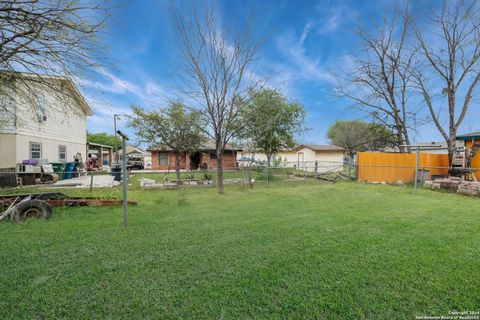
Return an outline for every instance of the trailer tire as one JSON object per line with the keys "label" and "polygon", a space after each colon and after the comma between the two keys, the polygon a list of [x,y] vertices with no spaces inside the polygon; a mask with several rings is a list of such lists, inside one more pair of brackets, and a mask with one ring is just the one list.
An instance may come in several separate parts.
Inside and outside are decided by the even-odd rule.
{"label": "trailer tire", "polygon": [[50,205],[46,202],[41,200],[31,200],[18,204],[13,210],[11,215],[11,219],[17,223],[23,221],[28,218],[33,217],[46,219],[50,218],[52,213],[52,209]]}

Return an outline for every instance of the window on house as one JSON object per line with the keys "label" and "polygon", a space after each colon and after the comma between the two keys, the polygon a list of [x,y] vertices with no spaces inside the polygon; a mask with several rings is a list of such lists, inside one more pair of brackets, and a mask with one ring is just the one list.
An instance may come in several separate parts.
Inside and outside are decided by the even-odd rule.
{"label": "window on house", "polygon": [[210,152],[210,159],[217,159],[217,155],[216,152]]}
{"label": "window on house", "polygon": [[42,156],[42,147],[40,143],[32,142],[30,142],[30,158],[33,159],[40,159]]}
{"label": "window on house", "polygon": [[60,162],[63,162],[67,160],[66,148],[67,147],[63,145],[59,145],[58,148],[58,157]]}
{"label": "window on house", "polygon": [[39,93],[36,96],[36,110],[37,120],[40,122],[46,121],[45,106],[45,97],[43,94]]}
{"label": "window on house", "polygon": [[165,166],[167,165],[167,153],[165,152],[160,152],[159,155],[159,164]]}

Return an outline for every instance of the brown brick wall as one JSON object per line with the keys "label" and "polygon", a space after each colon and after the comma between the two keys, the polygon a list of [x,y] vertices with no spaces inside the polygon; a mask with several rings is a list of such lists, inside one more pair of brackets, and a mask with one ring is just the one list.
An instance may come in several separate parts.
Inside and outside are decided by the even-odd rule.
{"label": "brown brick wall", "polygon": [[[175,153],[167,151],[167,165],[159,165],[159,153],[162,151],[151,151],[152,157],[152,170],[175,170]],[[226,151],[222,158],[223,168],[228,169],[237,168],[236,152]],[[217,166],[217,160],[210,157],[210,152],[202,152],[201,157],[200,166],[204,163],[208,164],[207,165],[208,169],[215,169]],[[186,156],[180,163],[180,170],[190,169],[190,157]]]}
{"label": "brown brick wall", "polygon": [[[167,164],[165,165],[160,165],[159,160],[159,154],[163,151],[151,151],[152,157],[152,169],[155,170],[175,170],[175,154],[174,152],[166,151],[167,155]],[[185,170],[189,164],[189,157],[185,157],[181,160],[180,164],[180,168],[181,170]]]}
{"label": "brown brick wall", "polygon": [[[222,160],[223,168],[226,169],[232,169],[237,167],[236,154],[236,152],[229,151],[225,151],[224,156],[223,154]],[[206,153],[202,153],[201,162],[201,164],[206,163],[208,167],[208,169],[216,169],[217,167],[217,161],[215,158],[211,158],[211,153],[209,152],[204,152]]]}

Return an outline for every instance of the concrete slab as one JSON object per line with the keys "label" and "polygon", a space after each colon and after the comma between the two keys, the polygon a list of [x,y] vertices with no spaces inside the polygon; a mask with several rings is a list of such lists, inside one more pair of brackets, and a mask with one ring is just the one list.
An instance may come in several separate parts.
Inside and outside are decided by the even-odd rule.
{"label": "concrete slab", "polygon": [[[84,176],[76,178],[68,179],[58,181],[51,185],[54,187],[90,187],[91,180],[91,176]],[[114,184],[114,177],[109,175],[93,175],[93,187],[111,187],[118,184]]]}

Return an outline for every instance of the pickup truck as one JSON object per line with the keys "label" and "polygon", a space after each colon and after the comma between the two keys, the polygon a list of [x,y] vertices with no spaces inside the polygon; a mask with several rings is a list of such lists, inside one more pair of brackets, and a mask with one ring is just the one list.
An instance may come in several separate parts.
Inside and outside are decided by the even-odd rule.
{"label": "pickup truck", "polygon": [[142,158],[132,157],[130,158],[128,158],[127,165],[128,168],[132,169],[136,169],[140,170],[144,169],[144,163]]}

